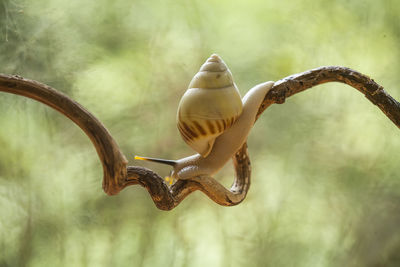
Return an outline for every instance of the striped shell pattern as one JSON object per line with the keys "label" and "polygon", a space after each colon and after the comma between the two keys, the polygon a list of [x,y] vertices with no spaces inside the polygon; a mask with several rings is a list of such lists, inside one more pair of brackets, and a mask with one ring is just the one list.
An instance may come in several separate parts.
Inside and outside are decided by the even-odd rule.
{"label": "striped shell pattern", "polygon": [[177,125],[182,137],[187,144],[204,157],[205,157],[211,152],[215,139],[233,124],[242,112],[242,101],[238,90],[233,81],[232,74],[223,61],[218,55],[213,54],[201,67],[200,70],[191,81],[187,90],[180,101],[177,116]]}

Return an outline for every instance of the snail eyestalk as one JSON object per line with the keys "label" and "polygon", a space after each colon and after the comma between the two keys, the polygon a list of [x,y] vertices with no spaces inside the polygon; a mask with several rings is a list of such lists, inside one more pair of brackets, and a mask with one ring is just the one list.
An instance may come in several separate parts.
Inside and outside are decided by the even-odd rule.
{"label": "snail eyestalk", "polygon": [[157,163],[169,165],[173,167],[177,164],[177,162],[173,160],[169,160],[154,158],[146,157],[136,156],[135,154],[134,159],[137,160],[141,160],[155,162]]}

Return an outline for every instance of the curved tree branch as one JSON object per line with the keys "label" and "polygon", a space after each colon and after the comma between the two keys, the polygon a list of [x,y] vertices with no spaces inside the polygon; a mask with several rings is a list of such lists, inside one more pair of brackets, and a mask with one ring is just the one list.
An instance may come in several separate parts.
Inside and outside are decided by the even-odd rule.
{"label": "curved tree branch", "polygon": [[320,84],[331,82],[340,82],[353,87],[365,95],[373,104],[378,106],[382,111],[396,126],[400,128],[400,103],[391,97],[384,89],[381,85],[377,84],[374,80],[367,76],[349,68],[337,66],[328,66],[314,69],[290,76],[282,79],[276,82],[273,87],[268,93],[259,109],[258,116],[270,105],[274,103],[281,104],[285,102],[285,99],[293,95]]}
{"label": "curved tree branch", "polygon": [[[46,85],[17,76],[0,75],[0,91],[16,94],[31,98],[50,106],[68,117],[80,127],[89,137],[95,146],[103,167],[104,174],[103,183],[103,189],[107,194],[112,195],[119,193],[126,186],[139,184],[147,189],[157,207],[163,210],[170,210],[177,206],[183,199],[193,191],[200,190],[218,204],[228,206],[236,205],[245,199],[250,183],[250,162],[246,143],[242,146],[233,158],[236,174],[234,182],[229,191],[211,177],[197,177],[187,180],[180,180],[170,187],[164,183],[163,179],[157,174],[146,168],[134,166],[127,166],[127,160],[105,127],[93,115],[67,96]],[[280,104],[284,103],[286,98],[320,84],[328,82],[341,82],[349,85],[360,91],[374,104],[378,106],[389,119],[400,128],[400,103],[387,94],[381,86],[367,76],[348,68],[335,66],[329,66],[315,69],[293,75],[277,81],[265,97],[263,102],[259,108],[257,119],[267,107],[274,103]]]}
{"label": "curved tree branch", "polygon": [[123,184],[121,177],[126,177],[127,173],[126,167],[127,161],[125,157],[120,150],[118,146],[108,131],[98,119],[78,103],[62,93],[48,86],[35,81],[29,80],[18,76],[0,75],[0,91],[6,92],[31,98],[43,103],[53,108],[68,117],[75,123],[88,135],[96,149],[103,166],[104,177],[103,182],[103,188],[106,193],[110,195],[119,193]]}

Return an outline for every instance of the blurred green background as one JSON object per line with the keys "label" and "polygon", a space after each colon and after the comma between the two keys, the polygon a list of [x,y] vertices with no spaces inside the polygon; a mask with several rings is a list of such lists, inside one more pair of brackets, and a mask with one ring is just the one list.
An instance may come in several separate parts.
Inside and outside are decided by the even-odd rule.
{"label": "blurred green background", "polygon": [[[229,208],[219,206],[197,191],[171,212],[157,210],[145,189],[138,186],[128,188],[112,198],[104,194],[101,187],[102,169],[92,144],[80,129],[59,113],[33,100],[0,92],[0,266],[308,266],[400,266],[400,180],[398,156],[400,145],[400,132],[383,113],[352,87],[331,82],[289,98],[285,104],[271,106],[258,121],[248,141],[252,163],[252,185],[247,198],[238,206]],[[217,52],[230,67],[242,95],[255,84],[269,80],[278,80],[289,75],[324,65],[338,65],[350,67],[372,77],[396,99],[400,99],[400,5],[398,1],[358,1],[354,0],[324,1],[297,0],[291,1],[156,1],[0,0],[0,73],[19,75],[45,83],[69,95],[96,115],[111,132],[130,162],[151,168],[161,175],[167,175],[170,168],[133,161],[133,154],[176,159],[193,153],[181,139],[175,125],[175,115],[179,99],[199,67],[211,53]],[[229,187],[233,177],[232,166],[228,166],[215,177]]]}

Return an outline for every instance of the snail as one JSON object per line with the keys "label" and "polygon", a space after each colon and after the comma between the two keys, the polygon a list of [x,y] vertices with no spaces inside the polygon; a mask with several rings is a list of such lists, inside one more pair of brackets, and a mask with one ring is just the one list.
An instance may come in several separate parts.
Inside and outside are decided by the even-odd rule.
{"label": "snail", "polygon": [[254,124],[258,110],[265,96],[275,83],[270,81],[255,86],[241,99],[238,89],[234,82],[230,71],[222,59],[217,55],[213,53],[201,67],[199,72],[194,76],[180,101],[177,114],[177,127],[183,139],[197,154],[177,160],[169,160],[154,158],[135,156],[136,160],[145,160],[170,165],[174,168],[171,175],[165,179],[171,184],[176,180],[190,178],[203,175],[211,176],[223,167],[235,153],[246,141],[249,133]]}

